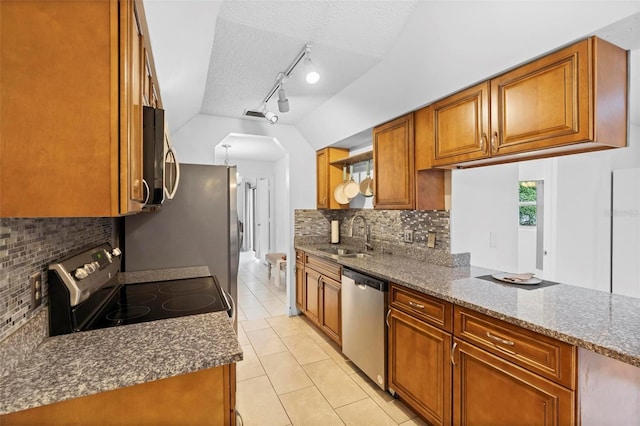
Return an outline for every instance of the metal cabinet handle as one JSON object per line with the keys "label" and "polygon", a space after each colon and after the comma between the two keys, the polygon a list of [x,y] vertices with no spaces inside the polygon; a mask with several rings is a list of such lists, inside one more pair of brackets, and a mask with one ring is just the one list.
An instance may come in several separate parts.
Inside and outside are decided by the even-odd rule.
{"label": "metal cabinet handle", "polygon": [[420,304],[417,303],[410,300],[408,303],[411,307],[420,309],[424,309],[425,307],[424,305]]}
{"label": "metal cabinet handle", "polygon": [[486,144],[487,138],[486,133],[483,133],[480,140],[480,145],[481,151],[485,151],[487,146]]}
{"label": "metal cabinet handle", "polygon": [[509,340],[504,339],[498,336],[491,334],[491,332],[487,331],[486,334],[487,337],[500,343],[509,346],[514,346],[514,342]]}
{"label": "metal cabinet handle", "polygon": [[457,342],[454,342],[451,349],[450,356],[451,362],[453,366],[456,366],[454,357],[455,351],[455,350],[458,344]]}
{"label": "metal cabinet handle", "polygon": [[391,309],[388,309],[388,311],[386,315],[385,322],[387,327],[390,328],[389,319],[389,317],[391,313]]}

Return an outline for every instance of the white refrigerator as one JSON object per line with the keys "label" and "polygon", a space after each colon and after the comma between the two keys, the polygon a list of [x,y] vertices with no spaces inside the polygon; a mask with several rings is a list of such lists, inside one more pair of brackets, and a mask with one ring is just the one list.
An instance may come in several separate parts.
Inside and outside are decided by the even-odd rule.
{"label": "white refrigerator", "polygon": [[612,243],[611,250],[612,260],[611,289],[613,293],[640,298],[640,168],[633,168],[613,170],[612,201]]}

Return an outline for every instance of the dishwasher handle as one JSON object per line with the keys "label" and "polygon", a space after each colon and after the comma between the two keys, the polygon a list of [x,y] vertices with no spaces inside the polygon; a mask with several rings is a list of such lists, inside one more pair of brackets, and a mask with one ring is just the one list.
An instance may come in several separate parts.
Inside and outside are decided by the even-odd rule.
{"label": "dishwasher handle", "polygon": [[388,292],[388,282],[366,275],[362,274],[362,273],[345,268],[343,268],[342,275],[354,281],[354,284],[361,288],[364,286],[369,287],[382,292]]}

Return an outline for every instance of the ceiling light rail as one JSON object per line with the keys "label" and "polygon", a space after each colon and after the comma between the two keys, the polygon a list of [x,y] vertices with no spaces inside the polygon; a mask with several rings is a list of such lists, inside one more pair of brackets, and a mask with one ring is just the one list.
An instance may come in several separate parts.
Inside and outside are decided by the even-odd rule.
{"label": "ceiling light rail", "polygon": [[275,124],[278,120],[278,116],[267,109],[266,104],[278,92],[278,108],[281,113],[289,111],[289,103],[284,89],[284,85],[295,68],[300,62],[304,60],[304,69],[306,73],[305,80],[310,84],[315,84],[319,81],[320,76],[311,60],[311,44],[307,42],[286,70],[286,71],[277,74],[276,82],[263,100],[260,106],[255,111],[247,110],[244,115],[251,116],[260,116],[266,118],[271,124]]}

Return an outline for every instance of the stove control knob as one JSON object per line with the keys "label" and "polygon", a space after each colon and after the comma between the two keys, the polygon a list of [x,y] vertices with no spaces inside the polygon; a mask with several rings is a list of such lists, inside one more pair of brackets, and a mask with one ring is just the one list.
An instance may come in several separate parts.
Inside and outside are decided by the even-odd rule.
{"label": "stove control knob", "polygon": [[112,257],[111,253],[105,250],[104,252],[106,256],[106,257],[110,264],[112,261]]}
{"label": "stove control knob", "polygon": [[100,265],[97,261],[93,261],[91,264],[91,266],[92,264],[95,270],[99,270],[100,269]]}
{"label": "stove control knob", "polygon": [[121,250],[117,247],[115,248],[113,248],[112,253],[111,251],[112,256],[117,257],[121,255],[122,254]]}
{"label": "stove control knob", "polygon": [[89,275],[87,271],[82,267],[81,268],[77,268],[74,272],[74,275],[76,279],[81,280],[85,278]]}
{"label": "stove control knob", "polygon": [[88,274],[92,274],[96,269],[93,263],[86,263],[88,264],[84,264],[83,269],[85,269]]}

